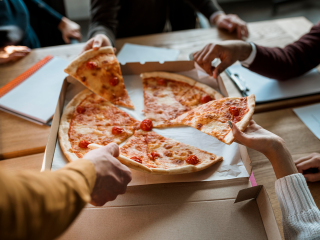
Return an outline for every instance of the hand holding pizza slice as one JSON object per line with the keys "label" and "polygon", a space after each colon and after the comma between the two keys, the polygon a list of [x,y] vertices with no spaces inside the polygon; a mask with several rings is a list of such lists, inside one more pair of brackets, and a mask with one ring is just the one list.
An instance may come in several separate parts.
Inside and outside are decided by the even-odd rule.
{"label": "hand holding pizza slice", "polygon": [[174,120],[177,123],[193,127],[207,134],[215,137],[219,140],[227,144],[231,144],[234,140],[234,137],[227,121],[231,121],[236,124],[241,131],[245,130],[251,119],[254,112],[255,104],[255,97],[253,94],[247,97],[231,97],[219,99],[220,100],[211,101],[194,109],[190,111],[185,113]]}

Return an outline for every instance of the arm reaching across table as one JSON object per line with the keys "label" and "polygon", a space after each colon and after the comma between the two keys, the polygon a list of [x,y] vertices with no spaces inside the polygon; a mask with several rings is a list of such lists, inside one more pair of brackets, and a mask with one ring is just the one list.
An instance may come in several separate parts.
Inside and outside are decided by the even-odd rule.
{"label": "arm reaching across table", "polygon": [[251,120],[250,124],[244,132],[240,131],[235,124],[231,124],[233,134],[237,142],[262,153],[270,160],[278,180],[275,183],[275,189],[281,209],[284,234],[286,239],[318,239],[320,236],[320,212],[315,203],[309,190],[305,179],[302,174],[298,173],[293,161],[290,153],[287,148],[283,139],[276,135],[264,129]]}
{"label": "arm reaching across table", "polygon": [[126,187],[131,179],[131,174],[129,169],[123,165],[115,158],[119,153],[119,147],[115,144],[109,144],[108,146],[92,151],[86,155],[86,159],[80,159],[68,164],[63,168],[54,172],[47,172],[39,173],[27,171],[23,171],[18,173],[9,174],[2,170],[0,173],[0,187],[1,191],[0,206],[0,239],[54,239],[64,232],[81,211],[85,204],[91,201],[92,204],[101,206],[107,202],[115,199],[117,195],[122,194],[126,191]]}

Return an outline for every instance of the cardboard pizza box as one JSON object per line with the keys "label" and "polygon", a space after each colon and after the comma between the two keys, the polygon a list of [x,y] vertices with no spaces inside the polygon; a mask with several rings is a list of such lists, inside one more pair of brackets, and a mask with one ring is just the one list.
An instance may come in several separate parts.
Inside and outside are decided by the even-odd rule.
{"label": "cardboard pizza box", "polygon": [[[268,239],[277,240],[281,237],[268,195],[263,186],[252,187],[248,177],[241,177],[232,179],[210,181],[167,183],[133,186],[128,186],[126,194],[118,196],[115,201],[109,202],[102,207],[95,207],[88,204],[68,230],[59,239],[198,239]],[[123,75],[139,74],[143,72],[157,71],[180,72],[194,69],[194,61],[177,61],[160,63],[156,62],[138,63],[128,63],[121,66]],[[42,170],[51,170],[56,145],[58,137],[58,130],[65,101],[65,97],[69,83],[68,77],[64,81],[53,120],[47,144],[43,162]],[[240,145],[239,149],[243,164],[250,177],[252,169],[251,162],[246,147]],[[229,96],[221,78],[218,78],[218,90],[225,96]]]}

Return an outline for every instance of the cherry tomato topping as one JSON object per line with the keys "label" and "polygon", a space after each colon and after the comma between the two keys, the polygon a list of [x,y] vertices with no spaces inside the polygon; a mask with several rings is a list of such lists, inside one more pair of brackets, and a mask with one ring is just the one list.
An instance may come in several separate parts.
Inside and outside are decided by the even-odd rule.
{"label": "cherry tomato topping", "polygon": [[234,116],[238,116],[239,115],[239,111],[237,107],[233,106],[232,105],[229,109],[230,113]]}
{"label": "cherry tomato topping", "polygon": [[160,157],[160,154],[156,152],[151,152],[151,156],[153,160],[154,160],[159,157]]}
{"label": "cherry tomato topping", "polygon": [[197,156],[193,155],[191,155],[185,160],[188,164],[197,165],[195,164],[199,163],[199,158],[198,160]]}
{"label": "cherry tomato topping", "polygon": [[84,107],[80,106],[77,107],[77,111],[79,114],[83,114],[84,113],[86,109]]}
{"label": "cherry tomato topping", "polygon": [[141,164],[142,164],[142,160],[138,157],[135,156],[130,158],[131,159]]}
{"label": "cherry tomato topping", "polygon": [[119,81],[120,80],[116,77],[114,77],[109,80],[109,84],[112,86],[114,86],[118,85]]}
{"label": "cherry tomato topping", "polygon": [[124,129],[120,127],[114,126],[112,129],[112,134],[115,135],[120,134],[125,131],[124,130]]}
{"label": "cherry tomato topping", "polygon": [[141,122],[140,127],[141,129],[145,131],[151,131],[153,127],[152,121],[149,119],[145,119]]}
{"label": "cherry tomato topping", "polygon": [[161,78],[157,80],[157,84],[161,86],[166,86],[166,80]]}
{"label": "cherry tomato topping", "polygon": [[90,143],[89,142],[85,140],[81,140],[78,145],[79,145],[80,148],[87,148],[87,147]]}
{"label": "cherry tomato topping", "polygon": [[209,96],[209,95],[205,95],[201,97],[200,102],[203,104],[213,100],[212,97]]}
{"label": "cherry tomato topping", "polygon": [[92,70],[97,68],[98,67],[97,63],[93,62],[87,62],[86,65],[87,68]]}

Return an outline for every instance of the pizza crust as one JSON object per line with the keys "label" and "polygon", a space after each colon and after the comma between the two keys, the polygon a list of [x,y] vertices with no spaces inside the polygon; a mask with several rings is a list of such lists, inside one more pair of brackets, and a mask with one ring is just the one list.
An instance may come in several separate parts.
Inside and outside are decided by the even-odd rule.
{"label": "pizza crust", "polygon": [[143,73],[139,76],[143,79],[148,78],[155,78],[157,77],[167,79],[174,81],[178,81],[186,83],[192,86],[194,86],[196,83],[196,81],[188,77],[181,75],[172,73],[164,72],[146,72],[148,73]]}
{"label": "pizza crust", "polygon": [[196,87],[205,92],[209,95],[213,95],[216,100],[223,98],[223,97],[219,92],[208,86],[202,83],[198,82],[197,81],[194,87]]}
{"label": "pizza crust", "polygon": [[70,122],[73,116],[73,114],[76,108],[87,96],[88,95],[92,93],[90,90],[86,89],[76,95],[68,104],[65,108],[63,112],[62,116],[60,120],[59,133],[58,131],[59,143],[61,148],[66,157],[70,162],[79,159],[74,152],[70,152],[71,146],[68,133],[69,132]]}
{"label": "pizza crust", "polygon": [[[245,115],[244,117],[240,122],[236,123],[237,127],[243,132],[247,127],[254,113],[255,105],[255,96],[256,95],[252,94],[247,97],[247,105],[249,109],[249,110]],[[229,145],[234,141],[234,137],[232,131],[230,131],[226,136],[224,139],[224,142]]]}
{"label": "pizza crust", "polygon": [[97,50],[89,49],[91,50],[86,51],[81,54],[74,60],[70,63],[64,71],[68,74],[72,76],[75,76],[78,68],[82,63],[86,62],[90,59],[100,54],[104,53],[108,54],[110,53],[114,54],[114,52],[113,47],[108,46],[106,47],[102,47]]}

